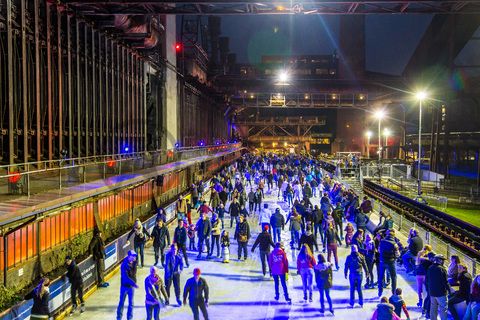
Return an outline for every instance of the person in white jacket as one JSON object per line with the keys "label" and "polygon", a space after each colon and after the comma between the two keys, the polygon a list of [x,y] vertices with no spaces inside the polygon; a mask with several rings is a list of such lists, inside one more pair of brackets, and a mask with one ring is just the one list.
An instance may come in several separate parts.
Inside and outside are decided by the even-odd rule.
{"label": "person in white jacket", "polygon": [[264,204],[264,206],[259,215],[259,225],[261,225],[261,230],[265,230],[264,229],[267,224],[269,227],[269,233],[271,233],[270,229],[271,229],[270,223],[270,219],[272,214],[269,208],[268,209],[268,204]]}

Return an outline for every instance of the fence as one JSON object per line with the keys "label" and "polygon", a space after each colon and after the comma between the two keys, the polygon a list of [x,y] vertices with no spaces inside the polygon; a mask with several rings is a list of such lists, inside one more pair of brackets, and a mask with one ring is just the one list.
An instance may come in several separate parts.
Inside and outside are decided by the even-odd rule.
{"label": "fence", "polygon": [[230,144],[201,147],[180,148],[173,150],[161,150],[122,154],[107,155],[36,162],[0,166],[0,195],[24,194],[28,195],[54,189],[60,189],[78,184],[85,183],[143,169],[190,158],[203,156],[240,147],[240,144]]}

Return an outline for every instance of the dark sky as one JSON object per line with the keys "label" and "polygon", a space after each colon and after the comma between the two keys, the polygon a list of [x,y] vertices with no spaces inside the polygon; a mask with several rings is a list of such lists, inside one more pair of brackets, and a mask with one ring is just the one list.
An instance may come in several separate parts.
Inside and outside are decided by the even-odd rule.
{"label": "dark sky", "polygon": [[[254,63],[259,61],[262,55],[275,54],[331,54],[338,45],[339,17],[314,15],[302,16],[228,16],[222,18],[222,35],[230,37],[230,50],[237,54],[237,61]],[[401,73],[431,20],[431,15],[377,15],[366,17],[366,64],[367,70],[397,75]]]}

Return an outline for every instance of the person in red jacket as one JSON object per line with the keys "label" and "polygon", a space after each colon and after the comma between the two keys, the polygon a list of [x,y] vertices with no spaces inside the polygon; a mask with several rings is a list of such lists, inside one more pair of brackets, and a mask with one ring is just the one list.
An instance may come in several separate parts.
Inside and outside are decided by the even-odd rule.
{"label": "person in red jacket", "polygon": [[281,281],[282,287],[284,292],[285,300],[290,303],[291,299],[289,298],[288,291],[286,283],[286,276],[288,273],[288,260],[285,251],[281,248],[281,244],[277,242],[274,249],[270,254],[268,260],[272,276],[273,276],[275,285],[275,300],[279,300],[279,281]]}

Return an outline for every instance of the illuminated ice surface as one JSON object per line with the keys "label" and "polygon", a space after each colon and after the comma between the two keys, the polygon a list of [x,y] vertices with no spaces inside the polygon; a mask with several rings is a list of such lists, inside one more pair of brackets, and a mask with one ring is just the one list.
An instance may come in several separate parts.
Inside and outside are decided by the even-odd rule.
{"label": "illuminated ice surface", "polygon": [[[290,267],[290,275],[288,283],[289,292],[292,299],[292,304],[287,304],[283,298],[283,293],[280,288],[280,301],[274,301],[274,282],[268,278],[263,278],[258,251],[258,247],[254,255],[250,253],[251,246],[260,228],[255,220],[251,218],[249,220],[253,235],[249,246],[249,259],[245,262],[236,261],[237,253],[236,243],[232,240],[231,253],[231,261],[228,265],[213,259],[209,261],[205,260],[196,260],[197,252],[189,252],[190,268],[184,270],[181,279],[183,293],[183,286],[195,267],[201,268],[203,277],[207,280],[210,288],[210,305],[208,309],[210,319],[240,319],[244,320],[275,319],[310,319],[326,317],[332,318],[330,312],[320,313],[319,294],[314,285],[314,299],[313,303],[304,302],[300,276],[296,274],[296,260],[292,259],[294,253],[288,248]],[[333,279],[334,285],[331,292],[336,319],[370,319],[378,301],[377,289],[363,290],[364,298],[364,307],[360,308],[357,303],[352,310],[349,305],[349,283],[344,277],[343,268],[346,256],[350,250],[342,247],[339,252],[341,270],[334,273]],[[96,291],[86,302],[86,313],[76,316],[81,318],[109,320],[116,319],[116,310],[119,294],[119,283],[120,277],[117,273],[110,281],[110,287]],[[416,307],[417,299],[415,288],[415,277],[406,275],[399,267],[398,286],[404,290],[404,297],[412,320],[420,318],[421,314],[420,309]],[[138,282],[141,287],[135,291],[135,298],[134,319],[146,319],[144,303],[145,297],[143,282],[148,273],[149,267],[154,261],[153,248],[146,248],[146,266],[138,271]],[[172,284],[170,305],[162,309],[160,317],[164,319],[189,319],[193,317],[189,306],[177,307]],[[277,205],[286,208],[283,203],[267,192],[265,202],[271,207]],[[283,240],[290,238],[287,226],[282,235]],[[390,289],[385,289],[384,294],[390,294]],[[229,225],[229,217],[225,220],[227,228]],[[126,320],[126,307],[122,318]],[[318,204],[319,199],[315,198],[313,204]],[[233,229],[229,229],[232,237]],[[160,270],[162,277],[164,270]]]}

